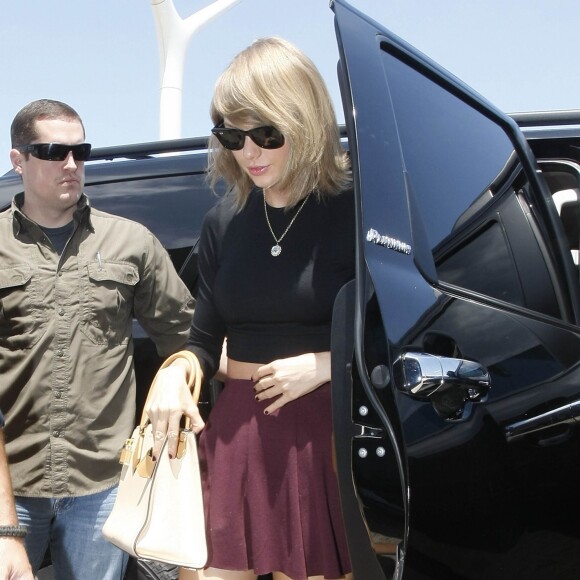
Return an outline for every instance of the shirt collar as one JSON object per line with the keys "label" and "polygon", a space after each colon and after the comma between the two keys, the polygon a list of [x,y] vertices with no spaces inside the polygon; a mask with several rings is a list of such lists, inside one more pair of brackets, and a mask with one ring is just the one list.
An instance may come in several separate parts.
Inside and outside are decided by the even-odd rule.
{"label": "shirt collar", "polygon": [[[24,192],[16,194],[12,202],[12,210],[16,219],[14,224],[15,230],[15,235],[19,234],[22,228],[29,224],[35,224],[23,213],[22,208],[24,201]],[[83,192],[77,204],[73,217],[75,224],[85,223],[93,230],[90,214],[91,212],[91,206],[88,198]]]}

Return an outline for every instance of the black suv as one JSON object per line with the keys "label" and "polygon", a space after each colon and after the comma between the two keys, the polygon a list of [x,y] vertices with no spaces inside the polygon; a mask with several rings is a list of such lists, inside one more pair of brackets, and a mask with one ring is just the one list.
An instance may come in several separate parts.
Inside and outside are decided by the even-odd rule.
{"label": "black suv", "polygon": [[[357,244],[357,277],[338,294],[333,325],[333,393],[336,459],[351,556],[356,580],[415,579],[567,579],[577,577],[580,566],[580,296],[579,277],[580,111],[505,115],[464,84],[397,37],[341,0],[333,1],[340,57],[338,71],[346,120],[345,137],[351,155],[356,196]],[[195,292],[196,245],[203,216],[216,199],[205,184],[206,138],[96,150],[86,169],[86,190],[94,206],[143,222],[161,239],[190,288]],[[135,327],[138,380],[143,394],[159,362],[142,331]],[[10,173],[0,180],[0,205],[7,204],[21,183]],[[208,409],[218,390],[209,389],[204,400]]]}

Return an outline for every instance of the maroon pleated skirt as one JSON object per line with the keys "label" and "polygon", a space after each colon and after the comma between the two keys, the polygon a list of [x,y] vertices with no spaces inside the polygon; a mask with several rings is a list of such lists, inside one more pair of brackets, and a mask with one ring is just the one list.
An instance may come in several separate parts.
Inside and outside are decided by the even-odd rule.
{"label": "maroon pleated skirt", "polygon": [[279,571],[296,580],[306,580],[307,576],[322,575],[326,578],[338,578],[351,571],[338,492],[338,486],[332,460],[332,443],[331,392],[329,383],[290,403],[268,417],[262,412],[272,401],[256,402],[252,380],[228,380],[199,439],[199,454],[203,481],[209,555],[208,567],[230,570],[252,570],[259,575]]}

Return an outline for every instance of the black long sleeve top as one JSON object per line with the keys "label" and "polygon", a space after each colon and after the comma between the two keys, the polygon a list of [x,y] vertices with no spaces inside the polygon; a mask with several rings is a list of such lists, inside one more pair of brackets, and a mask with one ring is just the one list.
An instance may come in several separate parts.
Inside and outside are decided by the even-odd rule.
{"label": "black long sleeve top", "polygon": [[[206,216],[202,229],[198,258],[199,280],[197,301],[188,346],[200,359],[206,378],[214,375],[218,367],[223,341],[227,336],[227,351],[230,358],[244,362],[262,363],[310,352],[321,352],[330,350],[330,330],[333,304],[339,289],[354,276],[355,228],[353,193],[349,192],[319,200],[311,194],[280,244],[282,250],[279,256],[272,256],[271,249],[275,242],[266,220],[262,190],[254,189],[242,211],[237,212],[231,197],[224,197]],[[300,205],[287,212],[283,208],[266,207],[274,235],[280,238]]]}

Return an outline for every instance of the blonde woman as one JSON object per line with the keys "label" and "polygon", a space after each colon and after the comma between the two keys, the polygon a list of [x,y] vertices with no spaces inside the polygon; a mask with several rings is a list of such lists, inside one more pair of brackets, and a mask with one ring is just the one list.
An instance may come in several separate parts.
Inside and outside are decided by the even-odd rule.
{"label": "blonde woman", "polygon": [[[347,159],[342,149],[330,96],[316,67],[301,51],[282,39],[268,38],[257,41],[238,55],[217,81],[210,111],[214,127],[210,144],[210,176],[213,182],[224,179],[232,190],[206,217],[199,248],[199,294],[187,349],[199,358],[205,378],[216,374],[223,342],[227,336],[227,381],[200,437],[200,451],[206,507],[209,560],[206,571],[181,571],[180,579],[249,580],[271,572],[275,580],[335,579],[352,577],[332,457],[330,345],[331,314],[337,291],[354,276],[354,214]],[[176,433],[181,412],[186,412],[201,430],[202,422],[185,386],[189,365],[186,355],[166,370],[162,386],[150,408],[155,430]]]}

